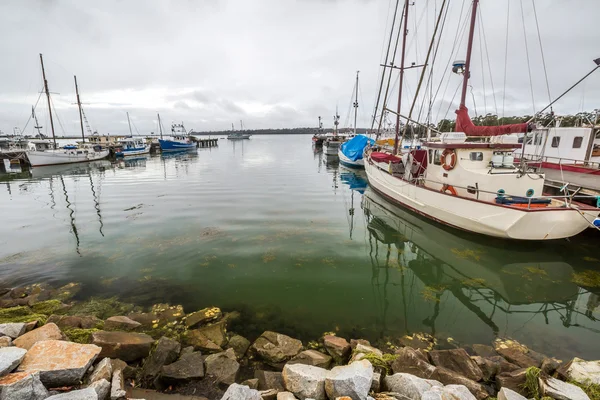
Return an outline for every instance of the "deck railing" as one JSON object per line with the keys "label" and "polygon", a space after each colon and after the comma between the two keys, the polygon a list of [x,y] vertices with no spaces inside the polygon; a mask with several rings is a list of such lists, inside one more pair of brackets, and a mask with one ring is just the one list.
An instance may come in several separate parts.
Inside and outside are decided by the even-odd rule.
{"label": "deck railing", "polygon": [[581,166],[593,169],[600,169],[600,162],[590,161],[586,161],[573,159],[560,157],[540,156],[529,154],[525,154],[525,159],[527,164],[530,165],[543,162],[551,162],[559,164],[566,164],[570,165]]}

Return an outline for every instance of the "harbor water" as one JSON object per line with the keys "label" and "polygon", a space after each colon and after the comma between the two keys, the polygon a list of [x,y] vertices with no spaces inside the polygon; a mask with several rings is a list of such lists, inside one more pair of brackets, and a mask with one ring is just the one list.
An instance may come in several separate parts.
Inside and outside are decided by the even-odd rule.
{"label": "harbor water", "polygon": [[364,172],[349,171],[311,145],[310,136],[276,136],[254,136],[249,140],[219,140],[219,146],[186,153],[65,166],[43,167],[17,174],[0,175],[0,285],[7,287],[44,282],[58,285],[70,282],[83,283],[79,298],[110,297],[145,306],[160,303],[180,304],[190,311],[213,305],[228,311],[241,311],[241,333],[254,338],[267,328],[310,341],[325,332],[377,341],[422,331],[434,335],[438,340],[463,344],[488,343],[496,337],[511,337],[539,351],[559,357],[600,358],[600,311],[600,253],[597,236],[589,232],[566,241],[521,243],[471,235],[435,224],[390,204],[369,189]]}

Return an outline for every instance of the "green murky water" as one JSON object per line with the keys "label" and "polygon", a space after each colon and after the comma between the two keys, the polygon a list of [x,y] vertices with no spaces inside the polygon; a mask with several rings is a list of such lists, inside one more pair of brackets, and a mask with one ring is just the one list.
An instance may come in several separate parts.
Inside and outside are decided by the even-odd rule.
{"label": "green murky water", "polygon": [[389,204],[366,187],[366,177],[329,162],[311,146],[309,136],[256,136],[245,142],[220,141],[218,149],[199,149],[197,153],[65,167],[46,167],[16,176],[0,176],[0,277],[2,284],[11,286],[39,282],[58,284],[74,281],[85,285],[81,296],[113,296],[142,305],[164,302],[183,305],[188,311],[211,305],[243,312],[242,333],[252,337],[267,328],[311,340],[326,331],[336,331],[343,336],[382,340],[416,332],[428,332],[442,341],[452,338],[460,343],[488,343],[496,336],[510,336],[543,352],[565,358],[575,355],[599,359],[600,252],[597,235],[585,234],[573,239],[550,243],[518,243],[472,236],[437,226]]}

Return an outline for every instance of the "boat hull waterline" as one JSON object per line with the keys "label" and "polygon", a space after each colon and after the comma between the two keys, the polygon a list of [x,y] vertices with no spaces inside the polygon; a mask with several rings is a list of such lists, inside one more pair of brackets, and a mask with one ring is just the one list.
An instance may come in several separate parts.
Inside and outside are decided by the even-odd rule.
{"label": "boat hull waterline", "polygon": [[49,151],[28,151],[27,156],[32,167],[36,167],[53,165],[70,164],[76,163],[89,162],[103,159],[109,155],[109,150],[82,152],[84,151],[47,150]]}
{"label": "boat hull waterline", "polygon": [[589,228],[598,215],[598,209],[585,209],[577,210],[572,208],[556,209],[522,209],[454,196],[423,187],[414,185],[402,179],[393,176],[379,168],[371,161],[366,161],[365,168],[370,186],[390,201],[413,211],[437,222],[463,230],[495,237],[522,240],[546,240],[566,238],[576,235]]}
{"label": "boat hull waterline", "polygon": [[193,143],[185,143],[169,140],[158,139],[162,153],[163,152],[183,151],[195,149],[196,145]]}
{"label": "boat hull waterline", "polygon": [[338,148],[338,155],[340,163],[345,166],[352,168],[359,169],[364,169],[364,159],[359,159],[355,161],[354,161],[345,156],[340,148],[339,150]]}

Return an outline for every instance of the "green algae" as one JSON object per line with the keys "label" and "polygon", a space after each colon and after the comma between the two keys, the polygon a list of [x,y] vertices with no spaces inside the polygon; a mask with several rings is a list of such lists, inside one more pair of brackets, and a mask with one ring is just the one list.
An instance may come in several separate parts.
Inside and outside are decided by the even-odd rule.
{"label": "green algae", "polygon": [[600,272],[593,270],[586,270],[582,272],[573,273],[572,278],[572,282],[580,286],[585,287],[600,287]]}
{"label": "green algae", "polygon": [[100,330],[95,328],[86,329],[76,328],[67,329],[62,332],[73,342],[82,344],[86,344],[91,343],[91,337],[93,333]]}
{"label": "green algae", "polygon": [[529,398],[530,397],[534,399],[540,400],[539,385],[539,378],[541,371],[538,367],[529,367],[526,371],[526,378],[525,382],[522,387],[527,393]]}
{"label": "green algae", "polygon": [[101,319],[105,319],[112,316],[125,315],[134,310],[135,307],[131,304],[119,302],[115,297],[110,298],[90,298],[89,300],[76,304],[67,311],[67,315],[84,316],[94,316]]}
{"label": "green algae", "polygon": [[353,355],[358,354],[363,354],[361,360],[367,360],[376,368],[380,368],[385,370],[387,374],[391,374],[391,363],[397,359],[398,355],[388,354],[383,354],[381,357],[377,354],[372,352],[364,353],[355,351]]}
{"label": "green algae", "polygon": [[43,301],[35,304],[31,306],[32,311],[35,313],[47,315],[57,314],[66,307],[61,301],[57,300],[46,300],[48,301]]}

